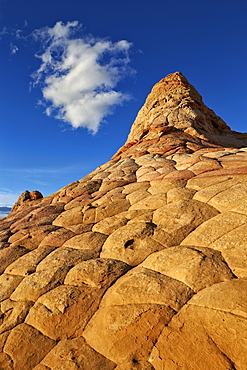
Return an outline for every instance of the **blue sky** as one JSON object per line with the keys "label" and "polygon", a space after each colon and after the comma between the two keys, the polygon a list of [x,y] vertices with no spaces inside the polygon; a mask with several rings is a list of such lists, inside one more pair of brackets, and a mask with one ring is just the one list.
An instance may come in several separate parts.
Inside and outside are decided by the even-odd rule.
{"label": "blue sky", "polygon": [[247,4],[244,0],[225,0],[211,1],[179,0],[175,2],[163,0],[90,0],[0,0],[0,206],[11,205],[24,190],[40,190],[46,197],[69,183],[81,178],[108,160],[124,143],[137,113],[154,84],[171,72],[181,71],[203,96],[203,101],[229,124],[233,130],[246,132],[246,117],[247,49],[246,30]]}

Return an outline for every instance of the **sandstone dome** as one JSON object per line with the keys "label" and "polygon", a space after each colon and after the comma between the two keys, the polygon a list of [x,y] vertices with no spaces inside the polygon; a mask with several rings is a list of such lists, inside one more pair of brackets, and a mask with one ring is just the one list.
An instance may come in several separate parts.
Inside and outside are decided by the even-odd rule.
{"label": "sandstone dome", "polygon": [[204,370],[246,370],[247,364],[247,135],[232,131],[226,123],[204,104],[200,95],[179,71],[169,75],[155,85],[137,116],[126,142],[111,159],[83,178],[44,198],[40,196],[21,196],[9,216],[0,221],[0,370],[7,370]]}

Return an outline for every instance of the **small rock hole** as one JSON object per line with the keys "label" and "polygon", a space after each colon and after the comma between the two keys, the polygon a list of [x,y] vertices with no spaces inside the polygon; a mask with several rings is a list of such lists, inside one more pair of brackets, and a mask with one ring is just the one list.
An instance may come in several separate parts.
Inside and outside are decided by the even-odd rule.
{"label": "small rock hole", "polygon": [[142,134],[140,136],[139,140],[143,139],[147,134],[148,134],[149,130],[144,130]]}
{"label": "small rock hole", "polygon": [[135,249],[133,247],[134,243],[134,239],[131,239],[127,241],[124,245],[125,248],[127,249],[127,248],[131,249]]}

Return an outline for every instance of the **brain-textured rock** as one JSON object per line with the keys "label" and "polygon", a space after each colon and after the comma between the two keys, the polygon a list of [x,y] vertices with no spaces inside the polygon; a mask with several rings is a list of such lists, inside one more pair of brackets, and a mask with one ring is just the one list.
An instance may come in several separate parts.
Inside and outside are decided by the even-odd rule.
{"label": "brain-textured rock", "polygon": [[37,191],[23,193],[13,208],[11,214],[0,222],[0,370],[206,370],[245,370],[247,365],[247,240],[247,135],[234,132],[211,110],[205,106],[200,95],[181,73],[175,72],[157,83],[137,116],[125,145],[107,162],[88,175],[45,198]]}

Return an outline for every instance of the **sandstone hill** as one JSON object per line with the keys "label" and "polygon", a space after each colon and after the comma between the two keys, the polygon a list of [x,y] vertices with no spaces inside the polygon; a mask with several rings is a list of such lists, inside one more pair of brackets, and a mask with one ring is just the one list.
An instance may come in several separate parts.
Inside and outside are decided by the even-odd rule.
{"label": "sandstone hill", "polygon": [[0,349],[0,370],[196,370],[247,370],[247,135],[234,132],[211,110],[205,106],[199,94],[180,72],[168,76],[155,85],[134,123],[126,143],[110,160],[82,179],[70,184],[49,197],[43,198],[36,192],[25,192],[8,217],[0,221]]}

